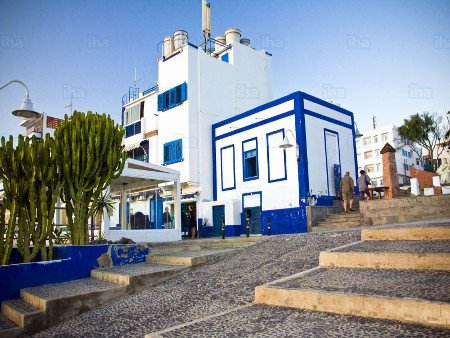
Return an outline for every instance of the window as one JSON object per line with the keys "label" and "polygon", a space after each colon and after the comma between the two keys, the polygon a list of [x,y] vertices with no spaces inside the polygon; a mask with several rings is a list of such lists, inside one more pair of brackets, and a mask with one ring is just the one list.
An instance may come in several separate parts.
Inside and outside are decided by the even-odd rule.
{"label": "window", "polygon": [[166,165],[182,161],[183,160],[182,155],[182,139],[181,139],[170,142],[166,143],[165,142],[163,150],[164,154],[164,165]]}
{"label": "window", "polygon": [[407,164],[405,163],[404,162],[403,167],[405,171],[409,171],[410,170],[410,166]]}
{"label": "window", "polygon": [[184,83],[180,85],[170,89],[161,94],[158,95],[158,111],[164,111],[174,107],[184,102],[187,98],[187,85],[188,84]]}
{"label": "window", "polygon": [[375,135],[374,138],[374,142],[375,144],[378,143],[378,135]]}
{"label": "window", "polygon": [[373,157],[373,152],[371,151],[366,151],[368,152],[364,152],[364,159],[369,159]]}
{"label": "window", "polygon": [[374,166],[372,165],[368,165],[366,166],[365,167],[365,171],[368,173],[374,172]]}
{"label": "window", "polygon": [[143,101],[142,103],[134,105],[125,109],[125,125],[128,125],[140,120],[141,116],[140,117],[141,104],[143,108]]}
{"label": "window", "polygon": [[141,133],[141,122],[140,120],[136,122],[125,127],[125,138]]}
{"label": "window", "polygon": [[257,139],[255,138],[250,140],[245,141],[242,143],[243,147],[243,180],[246,181],[256,179],[258,178],[258,167],[257,144]]}
{"label": "window", "polygon": [[384,142],[388,140],[388,133],[385,133],[381,134],[381,141]]}
{"label": "window", "polygon": [[381,165],[382,164],[378,163],[376,165],[376,170],[377,172],[381,171]]}
{"label": "window", "polygon": [[375,152],[375,157],[378,158],[380,154],[379,149],[376,149]]}
{"label": "window", "polygon": [[371,138],[369,137],[367,137],[363,139],[363,143],[366,147],[366,145],[370,145],[371,143]]}

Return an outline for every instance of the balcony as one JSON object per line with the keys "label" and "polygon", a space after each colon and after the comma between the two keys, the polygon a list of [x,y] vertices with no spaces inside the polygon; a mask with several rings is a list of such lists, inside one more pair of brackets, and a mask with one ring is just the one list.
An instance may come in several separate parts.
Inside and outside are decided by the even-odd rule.
{"label": "balcony", "polygon": [[135,135],[141,133],[141,121],[138,121],[125,127],[125,138],[127,138]]}

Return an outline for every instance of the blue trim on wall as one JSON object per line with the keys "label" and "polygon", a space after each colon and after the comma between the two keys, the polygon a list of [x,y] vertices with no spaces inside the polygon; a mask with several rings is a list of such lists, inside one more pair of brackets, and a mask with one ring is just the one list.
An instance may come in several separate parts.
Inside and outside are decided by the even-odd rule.
{"label": "blue trim on wall", "polygon": [[353,113],[339,106],[333,104],[324,100],[318,98],[306,93],[302,92],[300,92],[301,96],[305,99],[318,104],[326,107],[346,115],[352,117],[353,117]]}
{"label": "blue trim on wall", "polygon": [[[257,137],[255,137],[242,141],[242,169],[243,179],[244,183],[246,181],[256,180],[259,179],[259,170],[258,151],[258,141]],[[255,140],[256,144],[256,149],[255,147],[256,153],[256,172],[257,172],[256,176],[254,176],[247,178],[245,176],[245,160],[244,155],[246,151],[244,151],[244,144],[250,142]],[[253,150],[253,147],[252,149],[249,150]]]}
{"label": "blue trim on wall", "polygon": [[[301,199],[306,200],[309,193],[309,182],[308,159],[307,148],[306,131],[305,122],[304,107],[303,98],[301,94],[296,96],[295,102],[296,118],[296,138],[299,145],[298,175],[299,185],[299,202],[301,206],[302,204]],[[306,214],[306,208],[305,211]]]}
{"label": "blue trim on wall", "polygon": [[[220,157],[221,165],[221,183],[222,191],[232,190],[236,188],[236,177],[235,158],[235,150],[234,143],[233,145],[229,145],[221,148],[220,150],[220,154],[221,158]],[[234,184],[232,187],[224,188],[223,181],[223,158],[222,153],[224,149],[228,149],[229,148],[233,148],[233,172]]]}
{"label": "blue trim on wall", "polygon": [[272,180],[271,181],[270,172],[270,165],[269,144],[269,136],[277,134],[281,132],[282,134],[283,140],[285,136],[285,132],[284,128],[267,133],[266,135],[267,153],[267,158],[268,178],[268,183],[272,183],[287,180],[287,176],[286,155],[286,151],[287,150],[283,149],[284,163],[284,177],[279,178]]}
{"label": "blue trim on wall", "polygon": [[217,174],[216,161],[217,163],[216,156],[216,146],[215,133],[215,129],[213,125],[212,128],[212,165],[213,169],[212,167],[213,193],[213,201],[217,201]]}
{"label": "blue trim on wall", "polygon": [[353,114],[351,115],[352,129],[352,136],[353,144],[354,156],[355,178],[354,182],[356,183],[355,188],[355,194],[359,195],[359,188],[357,182],[358,173],[357,154],[356,145],[355,132],[355,128],[352,127],[355,125],[354,118]]}
{"label": "blue trim on wall", "polygon": [[306,109],[304,109],[305,114],[308,115],[312,116],[319,119],[327,121],[331,123],[335,124],[348,128],[352,128],[352,126],[350,124],[325,116],[319,114],[308,110]]}
{"label": "blue trim on wall", "polygon": [[278,209],[261,211],[260,223],[261,225],[261,231],[262,235],[267,235],[268,216],[270,217],[271,225],[271,235],[285,234],[302,233],[307,232],[307,228],[306,215],[303,210],[305,208],[299,207],[294,208]]}
{"label": "blue trim on wall", "polygon": [[233,131],[217,136],[216,140],[218,140],[237,134],[242,132],[248,130],[267,124],[284,118],[292,115],[296,112],[293,110],[288,112],[274,116],[270,118],[263,120],[247,126],[233,130]]}
{"label": "blue trim on wall", "polygon": [[338,152],[339,165],[341,165],[340,147],[339,138],[339,133],[330,129],[324,128],[324,146],[325,154],[326,166],[327,184],[328,195],[330,196],[329,178],[328,171],[328,164],[327,151],[327,147],[326,136],[327,132],[331,134],[335,134],[337,136]]}

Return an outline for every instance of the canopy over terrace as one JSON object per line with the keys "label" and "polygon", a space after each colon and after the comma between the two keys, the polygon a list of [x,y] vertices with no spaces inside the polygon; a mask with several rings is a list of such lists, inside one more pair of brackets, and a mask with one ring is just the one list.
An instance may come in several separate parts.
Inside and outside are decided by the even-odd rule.
{"label": "canopy over terrace", "polygon": [[[120,196],[120,203],[115,204],[116,209],[121,208],[120,212],[119,229],[114,230],[110,228],[111,218],[105,214],[104,232],[107,239],[115,241],[123,237],[129,238],[136,242],[145,242],[174,241],[181,240],[181,209],[180,198],[181,194],[180,181],[180,175],[178,171],[152,164],[132,159],[127,159],[124,169],[120,177],[111,181],[110,190],[111,194],[115,194]],[[131,192],[153,190],[158,191],[161,185],[164,185],[166,191],[169,187],[173,201],[173,211],[174,225],[173,229],[129,229],[127,217],[126,206]]]}

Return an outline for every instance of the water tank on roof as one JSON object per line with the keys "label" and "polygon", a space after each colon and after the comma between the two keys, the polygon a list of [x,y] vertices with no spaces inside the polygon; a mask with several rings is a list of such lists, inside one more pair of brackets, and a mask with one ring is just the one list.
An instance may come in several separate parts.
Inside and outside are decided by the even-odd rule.
{"label": "water tank on roof", "polygon": [[173,37],[169,36],[168,36],[164,38],[163,47],[163,56],[166,57],[170,56],[173,52],[174,48],[174,41]]}
{"label": "water tank on roof", "polygon": [[174,32],[174,46],[175,50],[188,43],[188,34],[186,31],[182,30],[178,30]]}
{"label": "water tank on roof", "polygon": [[241,33],[239,29],[234,28],[230,28],[225,31],[226,44],[228,45],[236,41],[238,42],[240,41]]}
{"label": "water tank on roof", "polygon": [[241,40],[240,38],[240,43],[246,46],[250,46],[250,39],[246,38],[242,38]]}
{"label": "water tank on roof", "polygon": [[225,36],[218,36],[213,40],[215,40],[214,49],[217,52],[223,49],[226,44],[226,41]]}

